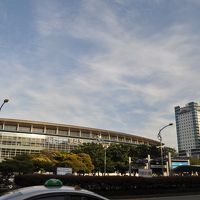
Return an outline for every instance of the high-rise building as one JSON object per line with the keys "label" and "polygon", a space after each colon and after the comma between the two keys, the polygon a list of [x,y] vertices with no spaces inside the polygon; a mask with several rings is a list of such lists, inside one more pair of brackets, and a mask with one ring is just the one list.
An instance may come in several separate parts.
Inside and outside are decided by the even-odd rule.
{"label": "high-rise building", "polygon": [[175,115],[176,123],[177,135],[178,147],[179,155],[182,156],[195,156],[200,157],[200,134],[199,130],[200,124],[200,104],[194,102],[190,102],[183,107],[177,106],[175,108]]}

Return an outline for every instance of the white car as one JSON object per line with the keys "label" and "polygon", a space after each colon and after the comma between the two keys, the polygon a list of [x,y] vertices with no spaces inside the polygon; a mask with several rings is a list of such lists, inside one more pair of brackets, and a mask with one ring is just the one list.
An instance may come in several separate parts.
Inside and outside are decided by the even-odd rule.
{"label": "white car", "polygon": [[4,196],[0,196],[0,200],[110,200],[108,199],[90,191],[82,189],[79,187],[74,186],[76,187],[63,186],[62,182],[60,180],[56,179],[49,179],[45,184],[44,186],[37,186],[27,187],[15,190],[3,195]]}

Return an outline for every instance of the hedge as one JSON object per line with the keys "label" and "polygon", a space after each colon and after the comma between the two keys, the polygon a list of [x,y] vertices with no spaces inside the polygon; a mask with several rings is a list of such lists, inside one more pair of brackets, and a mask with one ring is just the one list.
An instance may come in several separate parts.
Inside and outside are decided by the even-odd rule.
{"label": "hedge", "polygon": [[60,179],[63,183],[65,185],[71,186],[78,185],[82,188],[90,190],[96,192],[100,194],[113,195],[120,195],[150,194],[176,192],[198,191],[200,188],[200,177],[181,177],[177,176],[171,177],[160,177],[144,178],[140,177],[118,176],[67,176],[45,175],[19,175],[15,177],[15,183],[18,187],[22,187],[38,185],[43,185],[45,181],[51,178],[56,178]]}

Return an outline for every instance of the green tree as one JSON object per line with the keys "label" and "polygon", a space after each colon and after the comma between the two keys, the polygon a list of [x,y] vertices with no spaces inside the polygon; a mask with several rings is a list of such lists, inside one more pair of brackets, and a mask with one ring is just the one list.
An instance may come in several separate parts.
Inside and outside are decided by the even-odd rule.
{"label": "green tree", "polygon": [[170,151],[172,157],[176,157],[177,155],[177,151],[173,148],[168,147],[164,147],[163,150],[164,157],[165,156],[167,156]]}
{"label": "green tree", "polygon": [[8,175],[13,174],[13,173],[18,171],[17,164],[14,160],[7,159],[3,161],[0,163],[0,170],[3,175]]}
{"label": "green tree", "polygon": [[111,165],[109,166],[111,167],[107,167],[108,171],[113,172],[118,172],[122,174],[126,173],[128,170],[129,166],[128,159],[129,161],[130,151],[130,145],[120,144],[112,144],[108,147],[107,152],[107,160],[109,161],[107,166]]}
{"label": "green tree", "polygon": [[1,162],[0,165],[0,169],[3,174],[9,174],[16,173],[23,174],[32,173],[34,169],[33,163],[31,159],[32,158],[31,155],[27,154],[21,154],[23,155],[18,155],[15,157],[11,159],[7,159]]}
{"label": "green tree", "polygon": [[84,173],[82,174],[87,173],[91,173],[94,169],[94,164],[93,166],[91,158],[88,154],[84,153],[79,153],[78,155],[77,153],[78,159],[80,159],[85,166],[86,166],[84,170],[80,170],[78,171]]}
{"label": "green tree", "polygon": [[153,159],[161,157],[160,156],[160,150],[157,146],[153,145],[151,146],[149,146],[149,153],[148,153],[151,157]]}
{"label": "green tree", "polygon": [[149,150],[149,146],[145,145],[139,145],[135,147],[134,150],[134,157],[136,157],[138,159],[143,159],[147,158],[148,154],[150,153]]}
{"label": "green tree", "polygon": [[77,154],[73,153],[69,153],[65,152],[54,151],[50,153],[45,151],[34,159],[35,163],[36,161],[37,166],[39,166],[46,169],[47,167],[48,169],[48,165],[55,170],[56,170],[57,167],[65,167],[72,168],[73,172],[81,173],[83,174],[87,173],[91,173],[94,168],[91,159],[89,155],[84,153]]}
{"label": "green tree", "polygon": [[42,153],[41,154],[37,154],[33,155],[31,160],[32,160],[34,168],[34,171],[48,171],[46,172],[54,171],[55,161],[50,159],[48,156]]}
{"label": "green tree", "polygon": [[[129,156],[133,162],[132,161],[132,165],[136,168],[144,167],[146,165],[145,161],[147,158],[149,154],[152,159],[160,158],[160,150],[157,146],[145,145],[140,145],[118,144],[110,144],[106,150],[106,171],[109,172],[117,172],[122,173],[122,174],[127,172],[129,168]],[[104,160],[105,150],[102,145],[103,144],[91,143],[86,143],[80,146],[76,149],[72,151],[75,153],[86,153],[90,155],[92,162],[94,166],[94,172],[103,172],[104,170]],[[165,147],[166,151],[166,153],[170,151],[174,154],[174,149],[169,148]],[[137,162],[140,161],[140,163]]]}
{"label": "green tree", "polygon": [[94,168],[93,172],[97,173],[102,172],[103,172],[104,166],[104,154],[105,150],[102,145],[103,144],[91,143],[85,143],[79,146],[74,150],[71,152],[79,154],[80,153],[85,153],[89,155],[90,155],[92,162],[94,166]]}
{"label": "green tree", "polygon": [[190,158],[190,164],[193,165],[200,165],[200,159],[196,158]]}
{"label": "green tree", "polygon": [[83,162],[79,159],[78,158],[77,154],[69,153],[65,155],[65,159],[59,164],[62,164],[60,165],[64,167],[68,167],[72,168],[73,172],[79,172],[81,170],[85,170],[86,167]]}

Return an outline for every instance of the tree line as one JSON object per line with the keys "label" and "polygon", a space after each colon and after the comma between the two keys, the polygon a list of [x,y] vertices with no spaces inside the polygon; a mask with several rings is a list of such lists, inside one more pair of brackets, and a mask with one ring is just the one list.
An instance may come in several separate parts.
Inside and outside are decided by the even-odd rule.
{"label": "tree line", "polygon": [[[42,151],[38,154],[28,154],[18,155],[10,159],[6,159],[0,163],[0,170],[2,174],[13,174],[11,173],[25,174],[37,172],[51,172],[56,173],[57,167],[63,167],[72,168],[73,173],[82,174],[86,174],[90,173],[97,174],[104,172],[104,163],[106,158],[106,172],[111,173],[117,172],[123,174],[127,172],[129,168],[129,157],[131,157],[133,167],[137,168],[146,163],[142,162],[138,162],[137,160],[146,159],[149,153],[153,159],[160,157],[160,149],[155,146],[141,145],[133,146],[135,145],[119,144],[111,144],[106,147],[99,143],[84,143],[73,150],[69,153],[65,152],[53,151],[48,151],[46,150]],[[164,154],[166,154],[170,151],[173,155],[177,152],[173,149],[169,148],[164,148]]]}

